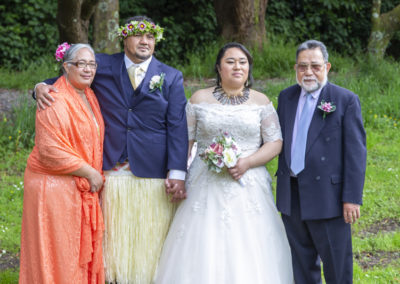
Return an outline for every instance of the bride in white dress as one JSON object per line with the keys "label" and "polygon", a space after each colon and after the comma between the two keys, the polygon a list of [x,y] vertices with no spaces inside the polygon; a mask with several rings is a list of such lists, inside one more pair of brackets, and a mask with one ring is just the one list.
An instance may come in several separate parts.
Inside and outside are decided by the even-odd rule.
{"label": "bride in white dress", "polygon": [[[283,224],[276,208],[271,190],[271,177],[264,166],[281,151],[282,141],[278,117],[272,104],[264,94],[248,88],[252,81],[251,71],[252,63],[251,56],[245,47],[236,43],[229,43],[223,47],[217,57],[216,68],[218,77],[217,87],[200,90],[193,95],[187,105],[187,111],[190,145],[197,141],[197,153],[189,169],[186,182],[187,198],[179,206],[168,233],[155,277],[153,283],[174,284],[280,284],[293,284],[293,277],[290,249]],[[242,154],[235,167],[216,173],[208,170],[206,164],[198,155],[212,143],[213,138],[220,135],[222,131],[230,132],[242,150]],[[241,186],[238,181],[241,177],[245,185]]]}

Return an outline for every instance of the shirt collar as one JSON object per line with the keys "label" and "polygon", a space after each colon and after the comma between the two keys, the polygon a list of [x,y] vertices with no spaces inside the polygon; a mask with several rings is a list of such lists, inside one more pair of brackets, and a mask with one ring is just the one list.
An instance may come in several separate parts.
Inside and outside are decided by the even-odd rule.
{"label": "shirt collar", "polygon": [[[326,83],[317,90],[313,92],[309,93],[311,94],[314,99],[318,99],[322,90],[326,84]],[[300,96],[304,96],[308,93],[310,92],[305,91],[303,88],[301,88],[301,92]]]}
{"label": "shirt collar", "polygon": [[148,67],[152,59],[152,56],[146,60],[138,64],[137,64],[133,62],[128,58],[126,54],[124,54],[124,59],[127,70],[128,69],[132,66],[140,66],[143,71],[146,72],[147,72]]}

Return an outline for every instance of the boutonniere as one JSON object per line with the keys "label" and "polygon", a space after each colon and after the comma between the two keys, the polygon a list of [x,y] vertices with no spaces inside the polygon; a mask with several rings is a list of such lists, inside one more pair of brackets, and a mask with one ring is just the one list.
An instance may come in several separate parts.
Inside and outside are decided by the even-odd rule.
{"label": "boutonniere", "polygon": [[326,115],[331,113],[335,111],[336,110],[336,106],[332,103],[330,102],[326,102],[323,100],[322,99],[320,106],[319,104],[318,108],[323,111],[323,119],[325,119]]}
{"label": "boutonniere", "polygon": [[162,92],[162,87],[165,75],[165,73],[161,73],[160,75],[154,75],[151,79],[149,85],[150,92],[154,92],[157,88],[158,89]]}

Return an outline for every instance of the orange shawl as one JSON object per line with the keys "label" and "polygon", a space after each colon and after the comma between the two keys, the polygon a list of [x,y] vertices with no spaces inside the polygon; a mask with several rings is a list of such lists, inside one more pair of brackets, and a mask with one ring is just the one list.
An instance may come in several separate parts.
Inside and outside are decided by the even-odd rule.
{"label": "orange shawl", "polygon": [[[55,100],[51,107],[36,113],[36,131],[35,146],[28,160],[27,166],[33,171],[41,174],[58,175],[68,174],[80,168],[86,163],[102,173],[103,142],[104,136],[104,124],[96,97],[89,87],[84,90],[96,119],[98,127],[94,121],[91,113],[79,95],[63,76],[53,85],[58,89],[58,93],[51,93]],[[77,188],[81,193],[82,209],[80,257],[79,262],[81,266],[87,268],[89,283],[93,284],[100,283],[104,284],[104,274],[102,248],[102,240],[104,229],[104,224],[100,206],[98,194],[90,192],[90,184],[86,178],[74,176]]]}

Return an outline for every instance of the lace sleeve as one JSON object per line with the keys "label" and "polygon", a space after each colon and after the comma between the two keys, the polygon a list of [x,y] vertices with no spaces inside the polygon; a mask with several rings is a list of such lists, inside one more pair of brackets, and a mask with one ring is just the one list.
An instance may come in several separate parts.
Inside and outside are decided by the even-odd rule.
{"label": "lace sleeve", "polygon": [[261,132],[263,140],[263,143],[276,141],[277,140],[282,140],[282,135],[278,116],[271,102],[262,109],[261,116]]}
{"label": "lace sleeve", "polygon": [[188,130],[188,134],[189,140],[196,140],[196,115],[195,110],[193,106],[189,101],[186,106],[186,111]]}

